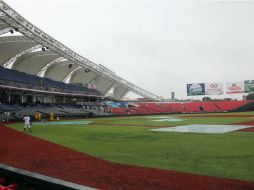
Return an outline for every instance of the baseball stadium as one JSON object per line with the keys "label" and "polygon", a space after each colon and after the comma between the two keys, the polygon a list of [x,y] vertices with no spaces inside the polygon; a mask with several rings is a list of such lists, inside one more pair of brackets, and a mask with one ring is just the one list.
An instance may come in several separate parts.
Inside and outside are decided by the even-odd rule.
{"label": "baseball stadium", "polygon": [[[192,83],[186,84],[188,97],[199,96],[204,96],[203,100],[175,100],[173,92],[171,99],[165,99],[130,82],[101,64],[97,64],[89,59],[85,58],[55,39],[27,20],[4,1],[0,0],[0,159],[0,190],[66,190],[115,189],[146,190],[150,189],[159,190],[254,190],[254,80],[222,83]],[[222,99],[210,99],[207,95],[221,95],[225,92],[231,94],[247,93],[243,99],[239,100],[226,98]],[[142,97],[136,100],[129,100],[123,99],[129,91]]]}

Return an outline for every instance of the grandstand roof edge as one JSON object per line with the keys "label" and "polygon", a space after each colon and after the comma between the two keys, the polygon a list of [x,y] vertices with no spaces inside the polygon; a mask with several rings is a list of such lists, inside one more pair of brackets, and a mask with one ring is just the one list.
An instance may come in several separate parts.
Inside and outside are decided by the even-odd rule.
{"label": "grandstand roof edge", "polygon": [[165,101],[162,97],[156,95],[141,88],[116,75],[114,72],[108,69],[105,69],[99,65],[82,56],[70,49],[41,30],[32,24],[24,18],[12,8],[7,4],[4,1],[0,0],[0,10],[5,14],[0,16],[4,21],[11,26],[15,27],[20,26],[20,32],[30,38],[39,43],[48,47],[52,50],[66,58],[71,61],[79,65],[90,69],[99,75],[112,81],[139,95],[158,101]]}

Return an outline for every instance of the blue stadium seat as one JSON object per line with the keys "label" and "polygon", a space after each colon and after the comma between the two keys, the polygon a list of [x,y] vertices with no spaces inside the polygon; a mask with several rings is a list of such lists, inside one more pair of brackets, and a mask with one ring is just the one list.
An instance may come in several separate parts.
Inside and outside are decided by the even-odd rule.
{"label": "blue stadium seat", "polygon": [[[40,89],[43,88],[43,90],[50,90],[48,91],[56,90],[60,92],[75,93],[79,93],[89,95],[99,95],[100,93],[96,90],[85,87],[80,84],[69,84],[62,82],[53,80],[48,78],[44,78],[37,76],[28,74],[14,70],[10,69],[7,69],[1,66],[0,67],[0,80],[10,82],[16,82],[18,87],[19,86],[31,88],[31,86],[36,89]],[[26,85],[28,86],[24,86],[24,84]]]}

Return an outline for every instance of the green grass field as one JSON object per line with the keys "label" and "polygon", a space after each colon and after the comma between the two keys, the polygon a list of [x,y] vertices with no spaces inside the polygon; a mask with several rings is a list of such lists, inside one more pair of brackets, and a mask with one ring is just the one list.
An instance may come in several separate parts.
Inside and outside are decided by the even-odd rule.
{"label": "green grass field", "polygon": [[[174,133],[165,132],[157,133],[149,131],[149,129],[156,128],[160,126],[174,126],[190,124],[229,124],[246,121],[254,120],[254,112],[249,112],[245,114],[253,114],[253,118],[249,117],[196,117],[199,115],[192,115],[192,117],[185,117],[183,121],[177,122],[162,121],[158,122],[148,116],[140,116],[90,119],[88,120],[94,122],[90,124],[68,125],[57,125],[33,124],[33,130],[32,135],[95,156],[104,159],[119,163],[172,170],[199,174],[222,177],[254,181],[254,132],[243,132],[237,131],[221,134]],[[9,126],[20,131],[23,131],[23,123],[10,124]],[[179,118],[185,115],[170,115]]]}

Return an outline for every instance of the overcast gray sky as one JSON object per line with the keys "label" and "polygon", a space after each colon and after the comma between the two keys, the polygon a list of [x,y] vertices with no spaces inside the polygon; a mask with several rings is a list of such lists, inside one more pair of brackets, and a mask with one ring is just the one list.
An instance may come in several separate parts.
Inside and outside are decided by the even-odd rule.
{"label": "overcast gray sky", "polygon": [[254,2],[206,1],[173,1],[117,0],[113,1],[83,0],[4,0],[28,20],[50,35],[78,53],[98,64],[102,64],[112,70],[125,79],[157,95],[169,98],[171,90],[175,92],[177,98],[186,98],[186,84],[198,82],[222,82],[248,80],[254,79],[254,7]]}

